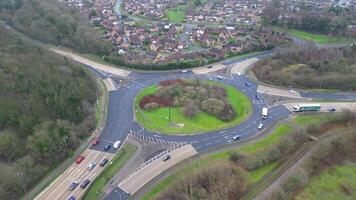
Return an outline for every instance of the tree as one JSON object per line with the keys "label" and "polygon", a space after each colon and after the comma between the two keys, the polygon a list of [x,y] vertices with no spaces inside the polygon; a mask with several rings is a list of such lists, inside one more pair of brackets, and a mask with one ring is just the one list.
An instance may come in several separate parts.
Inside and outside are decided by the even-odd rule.
{"label": "tree", "polygon": [[199,111],[199,107],[194,103],[195,102],[191,100],[187,100],[184,105],[183,109],[184,115],[191,118],[195,117],[198,113]]}

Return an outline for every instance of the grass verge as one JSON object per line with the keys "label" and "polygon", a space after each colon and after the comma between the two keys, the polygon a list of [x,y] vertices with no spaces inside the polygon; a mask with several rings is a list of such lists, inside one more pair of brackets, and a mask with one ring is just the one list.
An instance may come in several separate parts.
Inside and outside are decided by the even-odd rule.
{"label": "grass verge", "polygon": [[119,151],[117,155],[115,155],[115,156],[111,162],[94,181],[90,186],[83,198],[85,200],[96,200],[101,198],[104,193],[103,189],[104,189],[106,185],[113,176],[117,173],[130,157],[134,154],[136,150],[136,146],[131,144],[126,144],[123,148],[123,149]]}
{"label": "grass verge", "polygon": [[[229,122],[224,122],[220,120],[213,116],[207,114],[203,112],[199,112],[197,116],[193,118],[189,118],[185,117],[181,109],[182,108],[171,108],[171,119],[172,123],[180,124],[184,124],[184,127],[171,127],[168,118],[169,112],[169,108],[160,108],[156,110],[152,111],[146,111],[139,108],[139,102],[144,96],[155,93],[158,87],[154,86],[150,86],[139,93],[135,100],[136,116],[136,120],[142,125],[146,128],[152,131],[156,131],[161,133],[172,134],[190,134],[195,133],[212,131],[234,126],[240,123],[246,119],[252,112],[252,106],[250,100],[241,92],[232,86],[227,85],[226,88],[228,97],[227,98],[237,113],[238,115],[235,119]],[[216,82],[213,83],[209,81],[209,84],[220,84]]]}
{"label": "grass verge", "polygon": [[345,37],[333,36],[326,35],[322,34],[311,33],[303,31],[297,30],[291,29],[293,30],[288,30],[288,33],[291,34],[291,35],[303,40],[308,40],[321,44],[326,44],[343,43],[352,41],[356,41],[355,39]]}
{"label": "grass verge", "polygon": [[[193,161],[187,165],[181,168],[177,171],[165,178],[152,188],[150,191],[143,195],[142,200],[149,200],[153,199],[159,195],[170,187],[176,182],[182,179],[190,174],[200,170],[214,162],[228,160],[231,153],[233,151],[254,153],[258,151],[269,147],[280,140],[284,136],[289,133],[292,133],[292,129],[289,125],[281,124],[268,136],[254,143],[248,144],[244,146],[237,148],[233,150],[226,150],[221,152],[215,153],[205,156],[198,160]],[[273,162],[255,170],[249,171],[249,176],[250,184],[252,184],[261,178],[280,164],[277,162]],[[255,149],[255,152],[250,149]],[[270,139],[273,142],[269,142]]]}
{"label": "grass verge", "polygon": [[296,199],[299,200],[307,199],[320,200],[330,199],[335,200],[352,200],[356,199],[356,189],[355,191],[356,185],[356,164],[348,162],[347,163],[339,166],[334,167],[322,173],[318,176],[313,178],[306,188],[298,195]]}

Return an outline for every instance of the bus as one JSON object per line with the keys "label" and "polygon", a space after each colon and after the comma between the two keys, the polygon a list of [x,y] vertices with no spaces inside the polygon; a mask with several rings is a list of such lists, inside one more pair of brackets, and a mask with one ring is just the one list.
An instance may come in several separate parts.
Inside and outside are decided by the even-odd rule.
{"label": "bus", "polygon": [[319,104],[298,104],[293,106],[293,111],[296,112],[311,111],[319,111],[321,109],[321,105]]}
{"label": "bus", "polygon": [[268,113],[268,108],[267,107],[263,107],[262,110],[262,119],[267,119]]}

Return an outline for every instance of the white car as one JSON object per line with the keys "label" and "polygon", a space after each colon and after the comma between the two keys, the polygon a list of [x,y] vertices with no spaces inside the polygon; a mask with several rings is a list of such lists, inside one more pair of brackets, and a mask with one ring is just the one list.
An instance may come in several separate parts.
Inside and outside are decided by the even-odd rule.
{"label": "white car", "polygon": [[237,72],[237,75],[240,76],[241,76],[241,72]]}
{"label": "white car", "polygon": [[113,146],[116,150],[117,149],[120,147],[121,143],[121,141],[119,140],[115,142]]}
{"label": "white car", "polygon": [[187,73],[189,71],[187,70],[182,70],[182,73]]}
{"label": "white car", "polygon": [[91,162],[88,166],[88,169],[91,170],[95,168],[96,164],[95,162]]}
{"label": "white car", "polygon": [[260,123],[257,128],[260,130],[263,129],[263,123]]}
{"label": "white car", "polygon": [[297,91],[293,90],[289,90],[289,93],[296,94],[297,94]]}

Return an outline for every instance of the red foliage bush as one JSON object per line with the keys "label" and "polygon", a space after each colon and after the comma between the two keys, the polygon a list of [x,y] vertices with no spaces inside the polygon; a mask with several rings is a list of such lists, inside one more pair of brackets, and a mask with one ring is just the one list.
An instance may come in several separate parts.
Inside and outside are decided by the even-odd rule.
{"label": "red foliage bush", "polygon": [[139,105],[141,109],[144,109],[144,106],[149,103],[156,103],[161,107],[167,107],[171,105],[172,105],[172,101],[168,99],[163,99],[158,96],[153,95],[149,95],[144,97],[140,100]]}
{"label": "red foliage bush", "polygon": [[187,82],[181,79],[172,79],[170,80],[164,80],[159,83],[160,86],[168,86],[177,84],[181,84],[182,85],[186,83]]}

